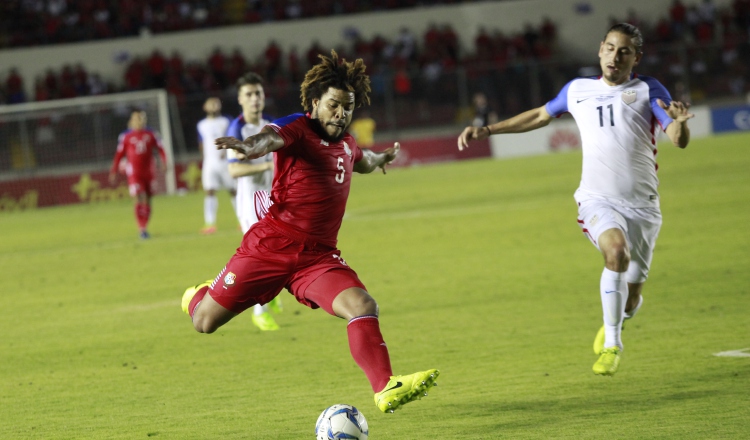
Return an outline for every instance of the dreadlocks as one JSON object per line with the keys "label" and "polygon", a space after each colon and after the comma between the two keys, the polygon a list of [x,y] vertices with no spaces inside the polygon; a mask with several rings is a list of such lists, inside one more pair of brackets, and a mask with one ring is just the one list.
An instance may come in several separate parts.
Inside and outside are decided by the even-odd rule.
{"label": "dreadlocks", "polygon": [[362,59],[357,59],[353,62],[348,62],[343,59],[339,60],[337,53],[332,49],[330,58],[323,55],[318,55],[321,61],[307,72],[301,87],[301,101],[304,111],[312,111],[312,99],[319,99],[330,87],[354,93],[354,100],[356,107],[370,104],[369,94],[371,90],[369,76],[365,73],[366,67]]}

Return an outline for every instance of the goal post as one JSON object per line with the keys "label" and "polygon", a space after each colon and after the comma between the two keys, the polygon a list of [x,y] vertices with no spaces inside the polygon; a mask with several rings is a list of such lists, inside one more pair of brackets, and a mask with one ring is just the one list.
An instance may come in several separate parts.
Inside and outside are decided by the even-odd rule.
{"label": "goal post", "polygon": [[[118,135],[126,129],[131,109],[138,108],[147,111],[148,126],[158,132],[164,147],[167,160],[164,179],[159,182],[159,191],[174,195],[177,189],[175,162],[168,95],[164,89],[150,90],[8,105],[0,105],[0,203],[21,197],[19,188],[14,188],[14,181],[29,187],[29,181],[44,182],[54,181],[54,176],[88,175],[106,173],[110,166],[116,150]],[[57,189],[49,187],[36,188],[39,194]],[[96,183],[103,189],[108,185],[106,181]],[[56,204],[54,200],[50,203],[41,203],[38,205]]]}

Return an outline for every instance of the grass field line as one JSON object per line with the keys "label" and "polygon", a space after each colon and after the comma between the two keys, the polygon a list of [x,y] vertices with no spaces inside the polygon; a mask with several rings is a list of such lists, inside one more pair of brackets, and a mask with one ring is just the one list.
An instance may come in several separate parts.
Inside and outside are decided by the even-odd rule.
{"label": "grass field line", "polygon": [[548,204],[537,201],[511,204],[499,202],[473,206],[456,206],[443,208],[410,210],[397,212],[384,212],[376,213],[361,211],[360,212],[354,211],[345,215],[345,220],[364,221],[397,220],[404,220],[428,217],[432,218],[439,217],[456,217],[499,212],[507,212],[526,211],[544,208]]}
{"label": "grass field line", "polygon": [[[458,206],[400,211],[387,211],[375,213],[363,210],[359,211],[347,212],[344,218],[347,221],[365,221],[404,220],[424,218],[473,216],[479,214],[526,211],[544,208],[548,204],[537,201],[518,203],[505,203],[499,201],[494,203],[470,206]],[[93,249],[102,250],[115,250],[138,245],[148,246],[150,241],[167,242],[172,243],[205,240],[207,236],[194,233],[179,234],[153,237],[148,241],[140,241],[136,239],[123,240],[101,243],[95,243],[66,246],[59,246],[52,248],[43,248],[4,252],[0,253],[0,261],[17,258],[23,256],[42,254],[49,255],[66,254],[73,252],[89,251]],[[237,235],[239,244],[240,234],[233,230],[219,231],[212,236]]]}
{"label": "grass field line", "polygon": [[[180,299],[178,298],[176,299],[168,300],[151,303],[134,304],[123,307],[112,309],[112,313],[122,313],[139,312],[152,310],[164,308],[172,308],[180,304]],[[97,311],[97,313],[101,313],[101,311]]]}
{"label": "grass field line", "polygon": [[[100,243],[92,243],[80,245],[68,246],[57,246],[53,248],[41,248],[18,251],[12,251],[0,253],[0,261],[7,259],[14,259],[20,256],[43,254],[47,255],[66,254],[70,252],[83,251],[89,251],[93,249],[104,250],[113,250],[140,245],[145,246],[150,245],[150,242],[168,243],[202,240],[207,239],[207,236],[196,233],[185,233],[181,234],[169,235],[163,236],[157,235],[148,240],[132,239]],[[236,235],[238,244],[242,236],[236,231],[232,230],[215,232],[212,236],[219,236]]]}

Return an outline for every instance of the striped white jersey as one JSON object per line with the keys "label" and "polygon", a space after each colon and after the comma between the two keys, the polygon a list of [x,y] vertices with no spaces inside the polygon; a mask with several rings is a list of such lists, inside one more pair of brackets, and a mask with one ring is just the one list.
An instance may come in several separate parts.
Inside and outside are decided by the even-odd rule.
{"label": "striped white jersey", "polygon": [[214,142],[217,138],[225,136],[231,122],[229,118],[225,116],[218,116],[213,118],[204,118],[197,123],[198,136],[203,146],[203,164],[204,168],[220,165],[226,168],[225,151],[217,149]]}
{"label": "striped white jersey", "polygon": [[673,121],[657,103],[658,98],[668,105],[672,98],[662,84],[652,78],[633,74],[630,80],[620,85],[610,86],[600,78],[577,78],[566,84],[556,97],[544,106],[551,116],[557,117],[566,112],[572,113],[581,134],[583,154],[582,174],[580,184],[575,196],[578,202],[592,198],[605,199],[622,206],[638,208],[659,206],[656,150],[656,123],[664,130]]}

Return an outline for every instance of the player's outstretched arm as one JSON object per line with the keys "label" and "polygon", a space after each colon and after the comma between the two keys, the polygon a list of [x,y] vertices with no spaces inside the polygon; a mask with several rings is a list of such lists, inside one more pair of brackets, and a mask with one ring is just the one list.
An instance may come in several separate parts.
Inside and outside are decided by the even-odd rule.
{"label": "player's outstretched arm", "polygon": [[509,119],[485,126],[479,127],[470,126],[465,128],[458,138],[457,144],[459,151],[467,148],[470,141],[486,139],[492,134],[515,133],[521,133],[533,130],[548,125],[552,118],[548,113],[544,105],[537,108],[526,111]]}
{"label": "player's outstretched arm", "polygon": [[232,162],[228,164],[229,174],[234,178],[236,178],[253,175],[260,174],[268,170],[273,170],[273,162],[266,162],[258,164],[253,164],[241,162]]}
{"label": "player's outstretched arm", "polygon": [[264,127],[261,132],[242,141],[234,137],[221,137],[215,140],[216,149],[233,149],[244,155],[248,159],[254,159],[260,157],[284,147],[284,141],[277,133],[268,127]]}
{"label": "player's outstretched arm", "polygon": [[685,104],[679,101],[671,101],[669,105],[660,99],[656,101],[660,107],[665,110],[669,116],[674,121],[668,125],[665,131],[668,136],[675,146],[685,149],[688,144],[690,139],[690,132],[686,122],[695,115],[688,112],[689,104]]}
{"label": "player's outstretched arm", "polygon": [[364,174],[370,173],[380,167],[385,175],[386,172],[385,167],[396,158],[400,150],[400,142],[395,142],[393,147],[387,149],[380,153],[376,153],[369,149],[362,149],[363,155],[361,160],[354,164],[353,171]]}

